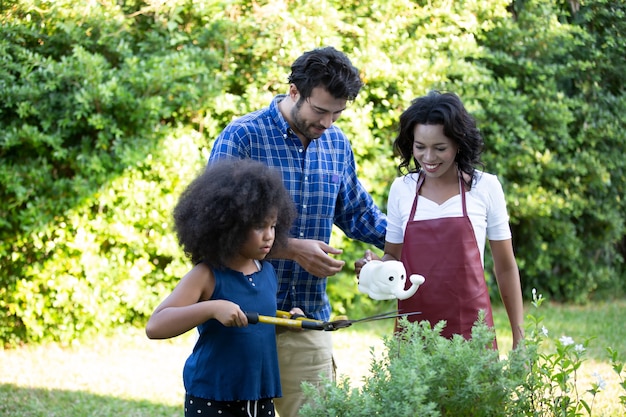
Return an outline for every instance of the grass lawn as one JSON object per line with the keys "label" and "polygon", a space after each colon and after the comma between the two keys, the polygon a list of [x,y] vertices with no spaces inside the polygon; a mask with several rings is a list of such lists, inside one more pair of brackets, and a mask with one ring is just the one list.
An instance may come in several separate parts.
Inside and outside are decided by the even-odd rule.
{"label": "grass lawn", "polygon": [[[14,350],[0,350],[0,417],[108,417],[112,416],[141,417],[182,416],[183,391],[181,378],[182,366],[194,343],[194,332],[170,340],[160,341],[149,341],[140,329],[126,331],[114,338],[103,338],[81,346],[61,347],[56,345],[30,346]],[[527,310],[537,316],[541,314],[551,337],[570,336],[578,343],[589,337],[596,336],[589,346],[588,356],[578,376],[583,396],[590,383],[596,381],[595,372],[607,382],[605,390],[599,394],[593,406],[593,416],[623,416],[625,410],[619,407],[618,396],[626,394],[619,388],[617,375],[613,372],[606,358],[605,347],[610,346],[619,351],[621,360],[626,360],[626,327],[622,321],[626,314],[626,301],[599,303],[583,307],[542,304],[540,311]],[[363,323],[333,333],[339,376],[349,376],[354,386],[360,385],[362,378],[367,375],[372,353],[380,354],[384,346],[380,336],[391,334],[393,326],[391,321],[372,323]],[[506,316],[501,307],[494,310],[499,347],[502,354],[507,354],[511,344]]]}

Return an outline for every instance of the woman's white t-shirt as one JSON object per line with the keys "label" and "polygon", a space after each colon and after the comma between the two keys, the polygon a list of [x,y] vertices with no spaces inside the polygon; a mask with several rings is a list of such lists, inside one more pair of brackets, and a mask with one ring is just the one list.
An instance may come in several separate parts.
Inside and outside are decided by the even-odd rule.
{"label": "woman's white t-shirt", "polygon": [[[486,238],[497,241],[511,239],[511,232],[504,194],[501,184],[495,175],[476,170],[474,181],[471,190],[466,193],[466,199],[467,211],[474,230],[482,261],[484,266],[484,253]],[[387,222],[386,241],[393,244],[403,244],[404,234],[415,196],[418,173],[412,173],[395,179],[390,189],[387,207]],[[422,196],[419,197],[414,220],[425,220],[449,217],[459,217],[463,216],[461,195],[459,194],[440,205]],[[428,236],[421,237],[427,240]]]}

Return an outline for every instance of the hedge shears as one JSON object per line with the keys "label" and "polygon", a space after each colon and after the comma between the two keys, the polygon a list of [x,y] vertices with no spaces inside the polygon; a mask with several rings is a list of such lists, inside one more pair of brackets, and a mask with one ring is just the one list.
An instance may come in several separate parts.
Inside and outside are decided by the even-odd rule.
{"label": "hedge shears", "polygon": [[397,318],[410,315],[421,314],[420,312],[401,313],[397,310],[354,320],[350,320],[344,316],[332,321],[324,321],[313,319],[300,315],[291,315],[289,312],[278,310],[275,317],[261,315],[254,312],[245,312],[249,324],[256,324],[261,323],[272,324],[297,329],[303,329],[327,331],[334,331],[340,329],[349,327],[353,324],[358,323],[386,319]]}

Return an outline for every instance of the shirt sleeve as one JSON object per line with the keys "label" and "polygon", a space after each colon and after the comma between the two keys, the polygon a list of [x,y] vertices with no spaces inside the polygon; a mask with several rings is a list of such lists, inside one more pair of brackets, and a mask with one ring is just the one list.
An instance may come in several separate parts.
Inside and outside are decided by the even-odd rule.
{"label": "shirt sleeve", "polygon": [[404,232],[415,195],[415,187],[416,183],[412,176],[404,176],[395,179],[390,188],[387,207],[387,223],[386,240],[390,243],[395,244],[399,244],[403,243],[404,237]]}
{"label": "shirt sleeve", "polygon": [[213,144],[209,158],[209,164],[218,160],[229,158],[237,158],[242,159],[250,157],[250,133],[245,126],[237,123],[231,123],[221,132]]}
{"label": "shirt sleeve", "polygon": [[375,246],[380,249],[384,249],[385,235],[387,224],[386,216],[375,203],[358,178],[356,172],[356,165],[352,149],[347,145],[346,150],[346,163],[343,177],[336,204],[334,223],[349,237]]}
{"label": "shirt sleeve", "polygon": [[501,184],[496,175],[485,175],[488,181],[486,189],[487,193],[487,197],[489,202],[487,216],[487,239],[497,241],[510,239],[512,236],[509,223],[509,219],[504,192]]}

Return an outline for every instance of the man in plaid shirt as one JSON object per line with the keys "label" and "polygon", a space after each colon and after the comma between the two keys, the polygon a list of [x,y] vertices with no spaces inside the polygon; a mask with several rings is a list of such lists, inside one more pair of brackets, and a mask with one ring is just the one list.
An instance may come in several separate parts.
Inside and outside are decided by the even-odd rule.
{"label": "man in plaid shirt", "polygon": [[[331,47],[307,51],[292,64],[288,93],[276,96],[268,107],[248,114],[229,124],[214,142],[208,163],[225,158],[249,158],[261,161],[278,170],[297,207],[298,216],[291,230],[291,237],[287,248],[271,252],[270,257],[278,276],[277,309],[287,311],[299,306],[308,317],[326,321],[330,319],[331,307],[326,292],[327,276],[336,275],[346,263],[330,255],[341,255],[341,251],[328,245],[334,223],[349,237],[383,249],[385,240],[386,218],[357,178],[354,156],[349,140],[334,123],[345,109],[348,101],[354,101],[363,84],[358,72],[347,56]],[[300,385],[305,380],[315,385],[321,382],[321,374],[334,378],[335,367],[332,355],[332,341],[329,333],[312,331],[294,332],[278,332],[277,336],[283,397],[274,401],[280,417],[295,417],[304,400]]]}

